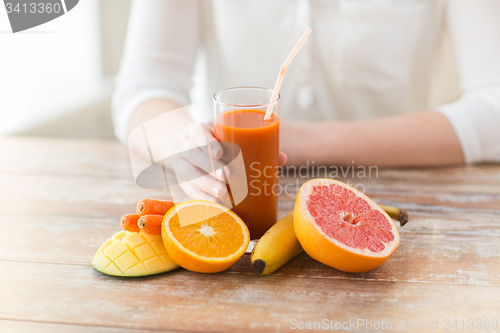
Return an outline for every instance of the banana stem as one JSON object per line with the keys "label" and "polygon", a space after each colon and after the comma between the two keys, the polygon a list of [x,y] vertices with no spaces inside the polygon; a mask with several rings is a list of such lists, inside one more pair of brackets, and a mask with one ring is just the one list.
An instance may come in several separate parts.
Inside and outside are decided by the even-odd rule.
{"label": "banana stem", "polygon": [[383,209],[389,216],[399,221],[401,226],[404,226],[408,221],[409,216],[407,211],[403,209],[396,207],[381,205],[378,206]]}

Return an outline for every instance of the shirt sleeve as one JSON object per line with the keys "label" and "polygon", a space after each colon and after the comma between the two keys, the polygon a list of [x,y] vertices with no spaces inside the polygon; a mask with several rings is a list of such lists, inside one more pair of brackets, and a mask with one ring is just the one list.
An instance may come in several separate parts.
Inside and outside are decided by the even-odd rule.
{"label": "shirt sleeve", "polygon": [[131,10],[124,53],[120,69],[115,81],[116,87],[113,95],[112,106],[112,114],[116,137],[123,143],[127,142],[129,120],[133,112],[141,103],[154,98],[166,98],[184,105],[190,104],[190,98],[189,93],[194,66],[199,44],[199,8],[197,0],[134,0]]}
{"label": "shirt sleeve", "polygon": [[448,26],[457,62],[461,80],[462,97],[456,102],[440,107],[440,111],[447,117],[454,129],[460,142],[466,163],[485,162],[500,162],[500,18],[500,0],[449,0],[448,5]]}

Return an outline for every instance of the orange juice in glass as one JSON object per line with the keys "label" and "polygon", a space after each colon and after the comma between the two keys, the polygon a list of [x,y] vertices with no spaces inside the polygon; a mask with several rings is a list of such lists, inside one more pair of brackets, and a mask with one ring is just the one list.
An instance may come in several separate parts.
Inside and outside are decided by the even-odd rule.
{"label": "orange juice in glass", "polygon": [[[277,220],[278,174],[280,102],[279,97],[274,101],[270,102],[272,90],[264,88],[250,87],[241,87],[224,90],[214,95],[214,131],[216,139],[222,142],[230,142],[238,146],[241,151],[246,176],[248,193],[241,202],[234,202],[232,209],[247,224],[252,239],[260,238]],[[269,120],[264,120],[264,116],[270,104],[272,108],[272,114]],[[231,196],[232,188],[228,185],[228,190]]]}

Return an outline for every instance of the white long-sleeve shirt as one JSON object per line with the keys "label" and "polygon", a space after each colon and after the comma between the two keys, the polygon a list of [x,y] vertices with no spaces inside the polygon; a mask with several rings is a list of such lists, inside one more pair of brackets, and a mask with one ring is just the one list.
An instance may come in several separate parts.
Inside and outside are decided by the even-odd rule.
{"label": "white long-sleeve shirt", "polygon": [[[194,0],[138,0],[133,4],[124,56],[113,100],[113,116],[117,138],[126,142],[128,120],[138,105],[152,98],[168,98],[184,105],[195,104],[200,112],[191,116],[200,121],[210,121],[213,117],[212,95],[226,88],[241,86],[273,87],[281,65],[306,27],[310,26],[313,32],[287,71],[281,90],[281,117],[307,121],[363,119],[432,109],[443,113],[451,123],[460,141],[466,162],[500,161],[500,0]],[[458,68],[460,86],[450,103],[439,104],[436,99],[444,90],[453,92],[453,81],[445,81],[444,68]],[[450,41],[455,64],[443,63],[443,52]]]}

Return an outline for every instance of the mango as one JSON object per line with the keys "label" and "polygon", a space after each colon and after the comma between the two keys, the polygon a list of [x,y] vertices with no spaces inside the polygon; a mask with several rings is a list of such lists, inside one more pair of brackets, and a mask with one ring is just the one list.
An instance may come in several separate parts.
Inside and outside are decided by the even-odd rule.
{"label": "mango", "polygon": [[120,231],[104,242],[97,252],[92,262],[92,266],[97,270],[107,275],[131,277],[144,276],[162,273],[173,270],[179,267],[171,258],[164,247],[161,235],[150,235],[142,231],[136,232]]}

